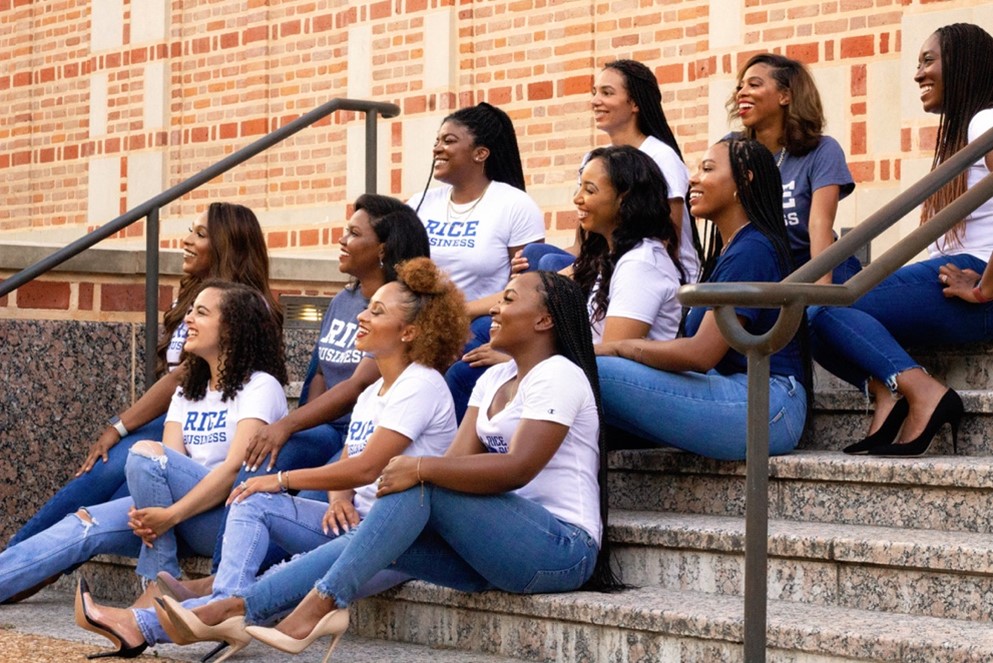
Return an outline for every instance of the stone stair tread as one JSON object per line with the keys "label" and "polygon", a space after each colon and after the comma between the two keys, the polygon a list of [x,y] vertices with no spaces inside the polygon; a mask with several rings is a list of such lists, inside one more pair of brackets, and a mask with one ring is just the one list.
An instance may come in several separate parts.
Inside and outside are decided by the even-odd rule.
{"label": "stone stair tread", "polygon": [[[771,479],[789,479],[820,480],[840,483],[849,482],[900,484],[920,486],[945,486],[982,489],[993,488],[993,456],[946,456],[930,455],[914,458],[891,458],[847,455],[837,451],[799,449],[791,454],[769,458],[769,475]],[[683,474],[745,475],[745,463],[709,459],[671,448],[611,451],[610,466],[612,470],[621,470]]]}
{"label": "stone stair tread", "polygon": [[[814,400],[814,411],[833,410],[839,410],[859,412],[868,412],[871,408],[864,395],[858,390],[851,388],[827,388],[815,389]],[[963,402],[966,414],[988,414],[993,413],[993,391],[986,389],[956,389]]]}
{"label": "stone stair tread", "polygon": [[[979,533],[769,519],[769,556],[840,562],[853,564],[887,566],[980,574],[993,574],[993,539],[987,534]],[[745,520],[741,517],[611,509],[609,530],[611,541],[624,545],[638,545],[696,549],[717,552],[743,553],[745,542]]]}
{"label": "stone stair tread", "polygon": [[[390,599],[496,613],[663,634],[740,643],[743,637],[743,598],[651,587],[636,588],[608,594],[589,592],[523,596],[494,592],[468,594],[414,581],[391,593]],[[993,656],[993,625],[960,620],[893,613],[879,613],[853,608],[770,600],[768,604],[768,647],[845,657],[857,660],[919,662],[944,660],[967,661],[989,661]]]}

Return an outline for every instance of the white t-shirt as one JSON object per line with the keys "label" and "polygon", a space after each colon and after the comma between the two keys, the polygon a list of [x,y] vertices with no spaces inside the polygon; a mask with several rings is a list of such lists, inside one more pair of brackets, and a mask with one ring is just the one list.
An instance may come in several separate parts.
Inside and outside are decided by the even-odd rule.
{"label": "white t-shirt", "polygon": [[190,458],[210,469],[223,462],[234,439],[237,424],[244,419],[260,419],[268,425],[288,415],[286,397],[282,387],[274,377],[265,372],[254,372],[246,383],[232,400],[221,401],[222,393],[208,388],[205,397],[198,401],[189,400],[181,395],[182,389],[178,387],[172,398],[166,417],[166,422],[178,422],[182,425],[184,445]]}
{"label": "white t-shirt", "polygon": [[[447,272],[469,301],[502,291],[510,277],[509,246],[520,246],[545,239],[545,228],[542,212],[528,194],[508,184],[492,181],[479,201],[467,216],[457,218],[449,212],[449,198],[452,186],[445,185],[428,190],[424,195],[418,214],[429,235],[431,258]],[[421,200],[420,193],[407,202],[415,210]]]}
{"label": "white t-shirt", "polygon": [[[457,428],[452,397],[443,377],[438,371],[413,362],[401,374],[385,394],[379,394],[384,382],[382,377],[360,393],[352,412],[346,443],[349,458],[361,454],[375,429],[381,427],[398,433],[412,440],[402,455],[417,456],[441,456],[454,439]],[[374,483],[355,489],[354,505],[361,518],[365,517],[376,498],[377,487]]]}
{"label": "white t-shirt", "polygon": [[[965,219],[964,231],[960,243],[951,243],[943,236],[928,247],[930,257],[934,258],[943,255],[969,254],[987,263],[993,254],[993,200],[988,200]],[[984,109],[972,117],[967,132],[968,142],[974,141],[993,126],[993,109]],[[980,159],[970,166],[967,172],[967,188],[974,186],[989,173],[984,159]]]}
{"label": "white t-shirt", "polygon": [[166,350],[166,359],[167,367],[170,372],[179,365],[182,351],[184,346],[188,331],[185,321],[181,320],[173,332],[168,346]]}
{"label": "white t-shirt", "polygon": [[496,365],[487,370],[477,381],[468,404],[478,408],[476,431],[478,438],[491,453],[506,453],[521,418],[559,423],[569,428],[565,438],[551,459],[529,483],[514,492],[541,505],[558,519],[581,527],[599,543],[602,529],[599,507],[599,423],[594,396],[587,377],[578,366],[561,355],[556,355],[539,363],[523,378],[513,399],[491,419],[488,410],[498,389],[517,374],[517,365],[512,361]]}
{"label": "white t-shirt", "polygon": [[[620,258],[611,277],[607,317],[620,317],[634,319],[651,325],[646,338],[653,340],[670,340],[676,337],[681,316],[681,306],[675,296],[680,284],[678,271],[661,242],[653,238],[644,240]],[[598,290],[599,278],[591,290],[588,305],[594,344],[601,342],[605,319],[593,322],[593,300]]]}
{"label": "white t-shirt", "polygon": [[686,283],[694,283],[698,281],[700,273],[700,260],[693,243],[691,220],[685,198],[689,188],[689,170],[685,164],[671,147],[653,136],[648,136],[638,149],[650,156],[659,166],[667,185],[669,200],[678,199],[683,201],[683,207],[679,253],[680,262],[686,275]]}

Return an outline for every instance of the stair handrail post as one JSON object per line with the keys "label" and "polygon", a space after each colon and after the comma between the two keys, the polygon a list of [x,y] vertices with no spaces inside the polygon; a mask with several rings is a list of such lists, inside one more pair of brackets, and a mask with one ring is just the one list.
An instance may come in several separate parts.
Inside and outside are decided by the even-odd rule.
{"label": "stair handrail post", "polygon": [[147,391],[156,381],[156,359],[158,328],[158,302],[159,270],[159,242],[160,228],[159,217],[160,207],[153,207],[146,218],[145,287],[145,322],[144,383]]}

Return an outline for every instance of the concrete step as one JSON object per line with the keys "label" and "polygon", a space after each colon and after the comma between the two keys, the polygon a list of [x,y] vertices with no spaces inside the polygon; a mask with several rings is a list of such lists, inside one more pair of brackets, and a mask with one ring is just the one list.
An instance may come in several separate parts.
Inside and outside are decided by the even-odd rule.
{"label": "concrete step", "polygon": [[[497,592],[465,594],[419,582],[412,582],[385,595],[364,601],[356,611],[354,633],[368,637],[432,645],[540,661],[743,661],[743,600],[738,597],[647,587],[610,594],[579,592],[551,595],[515,596]],[[771,600],[769,604],[768,638],[770,663],[801,662],[833,663],[872,662],[931,663],[938,661],[988,661],[993,659],[993,626],[951,619],[878,613],[859,609]]]}
{"label": "concrete step", "polygon": [[[802,449],[838,450],[865,437],[871,415],[871,405],[863,395],[854,388],[835,388],[815,391],[813,422],[800,445]],[[984,390],[963,390],[958,391],[963,401],[966,413],[959,432],[958,454],[968,456],[993,456],[993,392]],[[950,426],[945,426],[934,441],[928,451],[928,455],[953,454]]]}
{"label": "concrete step", "polygon": [[[769,598],[780,600],[986,622],[993,618],[993,605],[979,598],[993,594],[993,539],[985,534],[772,520],[769,524]],[[625,584],[737,596],[744,594],[744,555],[745,527],[743,518],[616,510],[611,513],[610,535]]]}
{"label": "concrete step", "polygon": [[[802,450],[790,455],[770,459],[769,518],[794,521],[985,533],[993,533],[993,457],[932,456],[909,459],[878,458],[846,455],[836,452]],[[744,516],[744,462],[714,461],[671,449],[641,449],[610,452],[610,496],[612,509],[646,510],[693,514]]]}

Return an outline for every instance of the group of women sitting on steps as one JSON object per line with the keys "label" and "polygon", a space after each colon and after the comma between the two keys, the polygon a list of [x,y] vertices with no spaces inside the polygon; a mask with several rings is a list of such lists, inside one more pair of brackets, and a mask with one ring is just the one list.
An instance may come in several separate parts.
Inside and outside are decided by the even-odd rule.
{"label": "group of women sitting on steps", "polygon": [[[259,222],[247,207],[213,203],[184,238],[184,275],[159,348],[163,377],[103,432],[73,479],[16,534],[0,557],[0,602],[18,601],[101,552],[133,556],[147,589],[128,609],[100,605],[82,581],[76,595],[76,622],[114,642],[119,656],[136,656],[153,643],[215,641],[230,645],[222,660],[256,639],[291,653],[332,635],[328,656],[348,626],[351,603],[413,577],[465,591],[551,592],[616,588],[608,540],[605,426],[717,459],[744,458],[746,405],[746,359],[724,341],[711,309],[682,310],[675,296],[681,283],[779,280],[833,243],[837,203],[855,188],[839,144],[824,134],[820,97],[805,66],[781,56],[760,53],[745,64],[727,107],[743,127],[708,148],[691,176],[663,114],[658,86],[648,67],[627,59],[610,64],[598,75],[593,92],[594,122],[611,140],[583,157],[575,201],[579,225],[575,244],[565,251],[545,246],[542,212],[527,194],[513,126],[505,112],[483,103],[445,118],[435,143],[433,174],[444,185],[414,197],[409,204],[376,194],[359,197],[340,241],[340,268],[352,278],[326,311],[299,408],[287,414],[280,308],[269,288],[267,255]],[[920,455],[946,422],[957,432],[962,401],[911,359],[902,346],[991,338],[993,203],[987,202],[931,247],[932,259],[902,268],[850,308],[812,308],[795,339],[770,358],[770,454],[794,450],[806,425],[812,385],[810,358],[876,397],[868,435],[845,451],[883,455]],[[934,167],[993,126],[993,38],[977,26],[957,24],[938,29],[922,46],[916,77],[925,111],[940,114]],[[923,223],[993,168],[992,153],[926,201]],[[179,580],[179,555],[189,553],[214,556],[214,575],[202,581]],[[745,330],[761,335],[776,323],[777,310],[735,307]],[[704,256],[698,256],[693,218],[711,222]],[[851,259],[823,280],[843,282],[860,267]]]}

